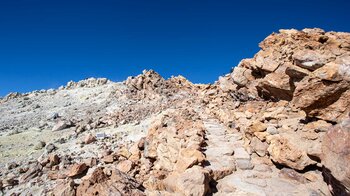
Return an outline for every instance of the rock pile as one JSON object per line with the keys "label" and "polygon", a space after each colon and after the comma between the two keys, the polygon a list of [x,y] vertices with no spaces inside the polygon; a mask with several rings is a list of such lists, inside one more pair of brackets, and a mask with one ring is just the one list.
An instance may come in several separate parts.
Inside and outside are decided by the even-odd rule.
{"label": "rock pile", "polygon": [[247,91],[254,97],[259,97],[272,100],[284,100],[291,101],[293,107],[305,111],[308,117],[314,117],[328,121],[338,122],[345,117],[349,113],[350,99],[349,83],[350,69],[350,34],[346,33],[326,32],[320,29],[305,29],[301,31],[293,30],[280,30],[280,33],[268,36],[264,41],[260,43],[261,50],[251,59],[244,59],[240,63],[234,70],[231,75],[238,91]]}
{"label": "rock pile", "polygon": [[261,50],[251,59],[245,59],[230,73],[222,77],[214,84],[193,84],[181,76],[165,79],[151,69],[135,77],[129,77],[124,83],[115,83],[106,79],[89,79],[79,82],[69,82],[66,87],[55,90],[40,91],[24,94],[11,94],[2,99],[0,105],[0,132],[0,167],[0,190],[7,195],[201,195],[348,195],[350,187],[349,153],[350,125],[350,33],[326,32],[320,29],[306,29],[299,31],[291,29],[271,34],[260,44]]}

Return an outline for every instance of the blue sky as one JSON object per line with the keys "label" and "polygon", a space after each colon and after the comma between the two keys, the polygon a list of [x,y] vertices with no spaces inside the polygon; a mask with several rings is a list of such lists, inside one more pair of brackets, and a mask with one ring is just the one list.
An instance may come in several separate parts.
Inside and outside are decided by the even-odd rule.
{"label": "blue sky", "polygon": [[185,0],[143,0],[102,0],[96,1],[86,0],[82,1],[66,0],[14,0],[8,1],[0,0],[0,97],[10,92],[26,92],[38,89],[56,88],[70,80],[79,80],[89,77],[106,77],[115,81],[123,81],[127,76],[140,74],[143,69],[154,69],[166,78],[172,75],[183,75],[194,82],[208,83],[214,81],[221,75],[225,74],[243,58],[250,58],[259,50],[258,43],[271,33],[283,28],[292,28],[319,27],[326,30],[343,31],[350,31],[350,17],[349,13],[350,1],[346,0],[325,0],[315,1],[307,0],[299,1],[261,0],[211,1],[201,0],[197,1]]}

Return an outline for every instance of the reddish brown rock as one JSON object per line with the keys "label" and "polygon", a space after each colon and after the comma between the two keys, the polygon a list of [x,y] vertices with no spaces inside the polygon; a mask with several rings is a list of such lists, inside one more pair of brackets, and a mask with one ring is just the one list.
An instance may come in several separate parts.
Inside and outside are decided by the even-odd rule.
{"label": "reddish brown rock", "polygon": [[68,175],[61,171],[51,171],[47,173],[48,178],[52,180],[63,179],[65,179],[67,176]]}
{"label": "reddish brown rock", "polygon": [[175,170],[181,172],[185,171],[186,169],[191,167],[196,164],[201,163],[205,160],[205,157],[203,153],[197,150],[193,149],[181,149],[179,155],[179,157],[175,166]]}
{"label": "reddish brown rock", "polygon": [[96,137],[91,134],[88,134],[85,138],[84,140],[85,144],[88,144],[92,143],[96,141]]}
{"label": "reddish brown rock", "polygon": [[19,178],[19,183],[22,183],[20,184],[27,182],[32,179],[38,176],[42,171],[42,167],[39,163],[35,163],[30,166],[30,169]]}
{"label": "reddish brown rock", "polygon": [[104,156],[102,160],[103,162],[108,164],[109,163],[113,163],[115,160],[115,156],[113,154],[109,154],[111,155]]}
{"label": "reddish brown rock", "polygon": [[102,168],[99,167],[94,170],[90,176],[90,177],[85,180],[77,187],[76,194],[78,196],[83,196],[88,195],[86,196],[101,195],[137,195],[135,196],[144,195],[142,188],[135,180],[122,173],[117,170],[113,170],[110,176],[107,175]]}
{"label": "reddish brown rock", "polygon": [[[347,119],[339,125],[333,127],[328,131],[324,137],[322,144],[322,157],[321,155],[322,164],[325,166],[326,170],[324,171],[329,181],[328,181],[333,187],[333,191],[336,195],[345,192],[345,187],[349,192],[350,188],[350,168],[348,163],[350,163],[350,119]],[[336,180],[332,180],[333,176]],[[350,192],[347,193],[350,194]]]}
{"label": "reddish brown rock", "polygon": [[290,77],[286,74],[282,73],[277,73],[273,72],[265,76],[265,78],[259,82],[257,88],[260,92],[262,97],[267,97],[274,100],[291,100],[293,97],[293,92],[295,87],[292,85]]}
{"label": "reddish brown rock", "polygon": [[88,168],[85,163],[77,163],[71,166],[67,175],[67,176],[72,177],[79,175],[86,171]]}
{"label": "reddish brown rock", "polygon": [[295,108],[304,110],[309,117],[314,117],[328,121],[340,122],[350,110],[350,94],[349,90],[350,72],[350,52],[348,49],[339,47],[344,43],[348,43],[350,33],[341,33],[318,31],[314,29],[305,29],[301,31],[293,30],[280,30],[279,33],[273,33],[260,43],[261,50],[251,59],[245,59],[233,70],[232,74],[234,83],[238,85],[237,92],[243,92],[254,98],[257,89],[257,95],[262,98],[276,100],[291,100]]}
{"label": "reddish brown rock", "polygon": [[57,154],[50,154],[48,159],[49,161],[49,167],[50,167],[54,166],[60,163],[60,159]]}
{"label": "reddish brown rock", "polygon": [[320,119],[331,121],[338,121],[346,117],[347,114],[350,110],[350,86],[348,81],[342,81],[337,83],[330,81],[325,81],[321,79],[317,78],[305,77],[298,85],[293,95],[292,103],[294,107],[302,109],[306,112],[308,116],[322,118]]}
{"label": "reddish brown rock", "polygon": [[119,164],[118,162],[117,169],[125,173],[129,172],[133,167],[133,162],[129,160],[123,160],[125,161],[121,161]]}
{"label": "reddish brown rock", "polygon": [[76,192],[75,193],[74,182],[72,179],[67,179],[69,180],[65,180],[58,183],[52,192],[54,196],[75,196]]}

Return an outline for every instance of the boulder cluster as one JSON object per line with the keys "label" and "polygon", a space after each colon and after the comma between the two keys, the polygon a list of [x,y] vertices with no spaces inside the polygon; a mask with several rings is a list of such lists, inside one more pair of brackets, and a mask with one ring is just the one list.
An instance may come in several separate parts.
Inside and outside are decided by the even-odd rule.
{"label": "boulder cluster", "polygon": [[282,100],[290,101],[293,107],[305,111],[308,117],[320,119],[333,122],[337,122],[346,117],[350,110],[350,34],[346,33],[326,32],[320,29],[305,29],[301,31],[293,30],[280,30],[280,33],[268,36],[264,41],[260,43],[261,50],[251,59],[243,59],[238,66],[234,68],[231,76],[239,91],[246,91],[253,96],[275,101]]}
{"label": "boulder cluster", "polygon": [[181,76],[165,79],[152,70],[146,71],[121,83],[115,83],[106,79],[90,79],[78,82],[71,82],[57,90],[39,91],[25,94],[13,93],[0,100],[0,112],[5,115],[0,117],[0,167],[0,191],[5,195],[211,195],[350,195],[350,190],[350,77],[350,33],[326,32],[320,29],[305,29],[301,31],[291,29],[273,33],[260,43],[261,50],[251,59],[244,59],[228,74],[219,78],[214,84],[193,84]]}

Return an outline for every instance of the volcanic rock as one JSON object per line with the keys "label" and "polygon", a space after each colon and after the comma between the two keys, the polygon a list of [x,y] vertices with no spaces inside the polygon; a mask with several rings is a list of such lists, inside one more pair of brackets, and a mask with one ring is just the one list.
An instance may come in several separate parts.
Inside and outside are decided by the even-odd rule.
{"label": "volcanic rock", "polygon": [[334,194],[345,193],[345,188],[348,192],[346,193],[349,194],[350,186],[350,169],[348,164],[350,161],[350,119],[347,119],[337,126],[331,127],[324,137],[322,144],[322,157],[321,155],[322,164],[325,166],[326,170],[325,169],[326,176],[332,176],[337,180],[330,180],[329,182],[334,188]]}
{"label": "volcanic rock", "polygon": [[88,169],[88,168],[85,163],[77,163],[71,166],[67,175],[70,177],[73,177],[81,174]]}

